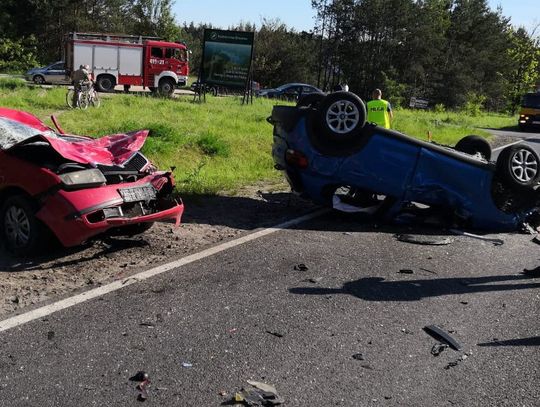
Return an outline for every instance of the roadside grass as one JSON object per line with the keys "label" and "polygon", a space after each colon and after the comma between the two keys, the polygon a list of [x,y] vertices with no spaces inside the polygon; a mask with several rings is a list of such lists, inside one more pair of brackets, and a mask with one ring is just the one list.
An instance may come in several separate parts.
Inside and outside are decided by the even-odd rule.
{"label": "roadside grass", "polygon": [[434,141],[440,144],[454,145],[461,138],[468,135],[474,134],[488,138],[492,137],[485,129],[496,129],[516,126],[517,121],[517,117],[490,113],[484,113],[477,116],[471,116],[461,112],[439,112],[419,110],[399,109],[394,112],[394,119],[393,128],[401,132],[419,139],[426,140],[428,131],[431,131],[432,135]]}
{"label": "roadside grass", "polygon": [[[151,133],[142,151],[161,169],[173,168],[179,192],[185,194],[214,194],[221,191],[234,191],[244,186],[263,181],[282,180],[282,174],[274,169],[271,155],[272,127],[266,121],[275,102],[267,99],[254,99],[253,105],[242,106],[238,97],[207,97],[207,103],[194,103],[191,96],[183,96],[173,99],[156,98],[149,95],[124,94],[102,95],[102,107],[85,110],[69,110],[65,104],[66,87],[56,87],[49,89],[28,86],[18,80],[0,78],[0,106],[19,109],[31,112],[52,126],[49,115],[53,113],[57,115],[62,126],[68,132],[96,137],[104,135],[149,128]],[[506,127],[515,124],[514,118],[488,114],[472,117],[459,113],[439,113],[404,109],[395,111],[394,128],[406,134],[425,140],[427,131],[431,131],[435,142],[453,145],[461,138],[469,134],[488,135],[485,131],[478,130],[475,126],[494,128]]]}

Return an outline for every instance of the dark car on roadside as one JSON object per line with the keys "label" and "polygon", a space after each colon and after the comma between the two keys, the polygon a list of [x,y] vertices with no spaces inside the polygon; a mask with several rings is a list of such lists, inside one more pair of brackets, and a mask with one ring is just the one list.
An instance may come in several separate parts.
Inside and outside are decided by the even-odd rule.
{"label": "dark car on roadside", "polygon": [[389,220],[393,219],[415,204],[437,211],[459,226],[489,230],[515,230],[536,217],[540,206],[540,158],[534,149],[522,143],[511,145],[502,150],[496,161],[491,161],[491,147],[483,137],[472,135],[464,137],[453,147],[420,140],[366,121],[366,110],[363,101],[353,93],[341,91],[326,95],[309,95],[300,99],[296,106],[275,106],[268,120],[273,126],[273,156],[275,168],[283,171],[293,191],[320,204],[348,212],[364,212],[377,214]]}
{"label": "dark car on roadside", "polygon": [[323,92],[316,87],[308,84],[298,83],[289,83],[275,88],[263,89],[257,92],[257,96],[264,97],[281,99],[288,100],[297,100],[303,96],[309,94],[318,93],[322,94]]}
{"label": "dark car on roadside", "polygon": [[54,84],[67,84],[71,83],[64,61],[59,61],[44,67],[31,69],[26,72],[25,77],[28,81],[31,81],[37,84],[43,84],[47,83]]}

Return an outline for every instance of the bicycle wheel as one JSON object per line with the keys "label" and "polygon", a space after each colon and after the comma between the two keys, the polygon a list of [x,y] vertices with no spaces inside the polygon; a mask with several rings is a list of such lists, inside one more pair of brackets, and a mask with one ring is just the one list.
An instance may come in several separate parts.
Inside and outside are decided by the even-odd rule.
{"label": "bicycle wheel", "polygon": [[74,108],[77,103],[77,101],[75,98],[75,93],[74,89],[68,89],[67,93],[66,94],[66,103],[69,108]]}
{"label": "bicycle wheel", "polygon": [[96,108],[100,106],[100,99],[97,91],[93,90],[91,93],[90,101],[94,108],[95,106]]}
{"label": "bicycle wheel", "polygon": [[88,92],[80,92],[78,98],[78,107],[83,110],[88,108],[89,104],[89,97]]}

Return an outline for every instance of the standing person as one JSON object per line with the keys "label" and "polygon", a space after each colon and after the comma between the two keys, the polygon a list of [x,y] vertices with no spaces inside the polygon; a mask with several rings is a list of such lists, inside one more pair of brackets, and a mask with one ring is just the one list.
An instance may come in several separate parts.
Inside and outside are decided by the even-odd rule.
{"label": "standing person", "polygon": [[382,99],[382,91],[379,89],[375,89],[372,94],[372,100],[367,103],[367,121],[372,122],[382,127],[389,129],[391,126],[391,122],[393,119],[393,114],[390,103],[387,101]]}

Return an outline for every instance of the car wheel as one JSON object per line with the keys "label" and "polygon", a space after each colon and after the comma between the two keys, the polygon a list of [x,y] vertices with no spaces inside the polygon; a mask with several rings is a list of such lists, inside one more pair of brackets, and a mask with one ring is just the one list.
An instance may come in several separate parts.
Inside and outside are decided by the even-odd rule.
{"label": "car wheel", "polygon": [[172,80],[168,79],[162,79],[159,83],[159,85],[158,90],[160,95],[165,96],[171,96],[174,91],[174,83]]}
{"label": "car wheel", "polygon": [[45,80],[43,76],[41,75],[35,75],[33,78],[33,82],[36,84],[40,85],[45,83]]}
{"label": "car wheel", "polygon": [[361,99],[353,93],[347,92],[335,92],[325,97],[322,101],[319,109],[320,113],[321,127],[325,135],[332,140],[345,140],[355,137],[361,130],[365,124],[366,114],[365,106]]}
{"label": "car wheel", "polygon": [[497,168],[500,176],[512,185],[523,187],[531,187],[537,184],[540,178],[540,159],[535,151],[530,147],[525,145],[517,144],[506,148],[501,152],[497,161]]}
{"label": "car wheel", "polygon": [[116,81],[114,77],[109,75],[100,75],[97,79],[96,85],[99,92],[113,92],[116,84]]}
{"label": "car wheel", "polygon": [[466,153],[470,155],[475,155],[480,154],[485,160],[489,161],[491,157],[491,147],[487,141],[483,138],[479,136],[474,135],[470,135],[465,137],[458,141],[454,148],[458,151]]}
{"label": "car wheel", "polygon": [[312,93],[301,96],[299,99],[296,106],[299,107],[310,107],[317,108],[321,105],[320,104],[325,97],[326,96],[322,93]]}
{"label": "car wheel", "polygon": [[10,195],[4,202],[0,210],[1,234],[7,249],[12,253],[16,255],[23,255],[35,252],[41,242],[44,230],[43,226],[35,216],[35,208],[32,201],[23,195]]}

